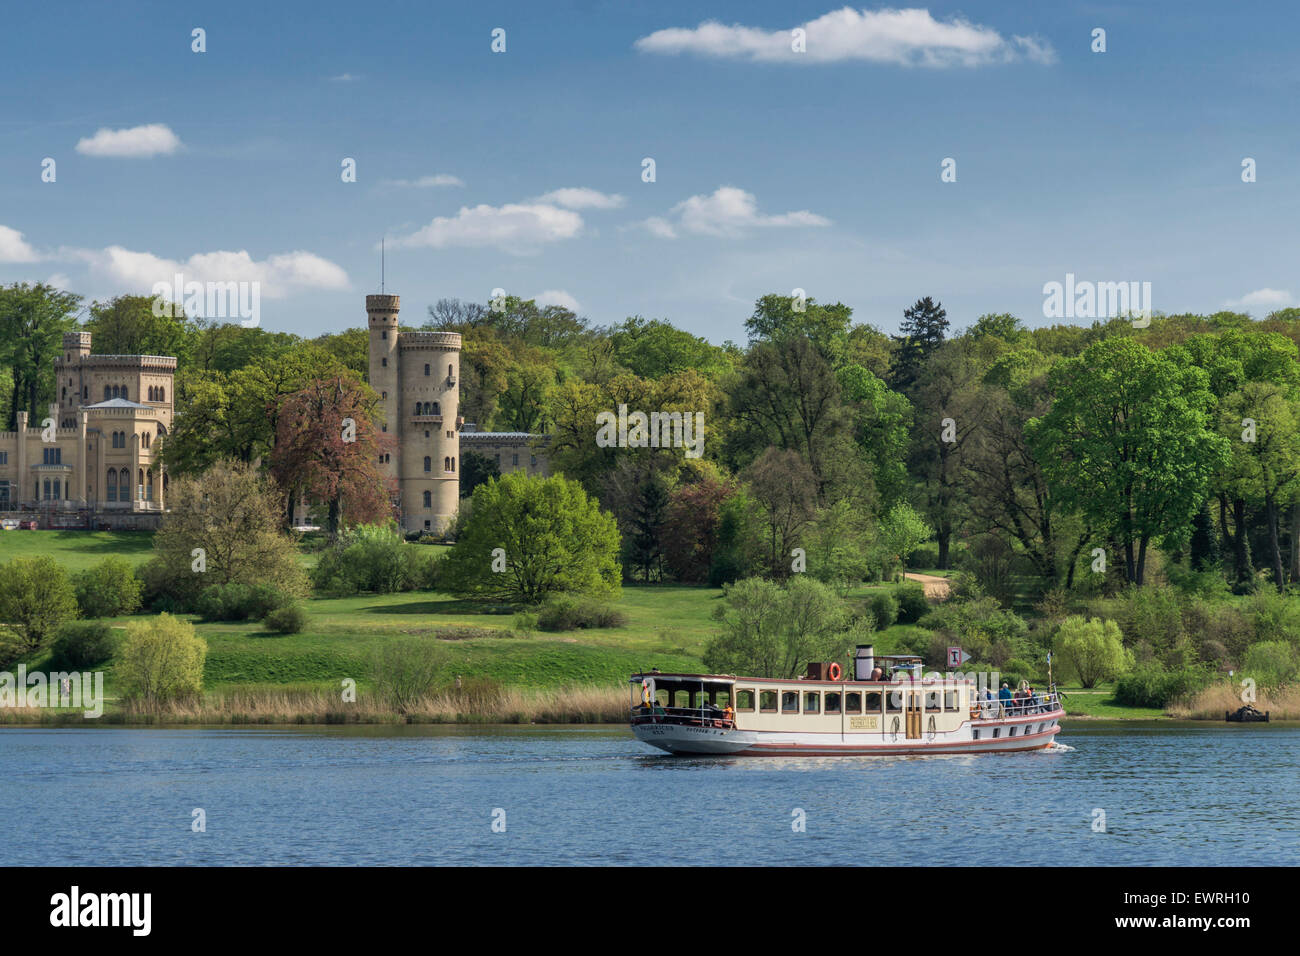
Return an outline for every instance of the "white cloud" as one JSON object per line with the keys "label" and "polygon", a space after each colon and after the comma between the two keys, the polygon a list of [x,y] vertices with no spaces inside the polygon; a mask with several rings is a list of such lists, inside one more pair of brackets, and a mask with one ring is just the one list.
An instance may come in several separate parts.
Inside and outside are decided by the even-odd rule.
{"label": "white cloud", "polygon": [[535,302],[541,308],[554,305],[565,308],[575,313],[580,312],[580,306],[577,300],[565,290],[544,290],[533,298]]}
{"label": "white cloud", "polygon": [[482,204],[472,207],[462,207],[455,217],[435,217],[428,225],[405,237],[400,237],[392,243],[397,247],[495,247],[517,254],[532,252],[540,245],[573,238],[581,232],[584,225],[582,217],[576,212],[545,203],[507,204],[499,207]]}
{"label": "white cloud", "polygon": [[856,61],[927,67],[977,66],[1026,59],[1041,63],[1055,62],[1055,52],[1045,40],[1017,35],[1005,40],[996,30],[956,17],[943,21],[937,20],[925,8],[858,10],[846,6],[799,25],[806,33],[805,52],[793,52],[792,29],[769,30],[708,20],[693,28],[662,29],[637,40],[634,47],[644,52],[671,55],[689,53],[701,56],[758,62],[821,63]]}
{"label": "white cloud", "polygon": [[150,124],[120,130],[100,129],[92,137],[80,139],[75,151],[87,156],[136,158],[172,154],[182,146],[179,139],[166,124]]}
{"label": "white cloud", "polygon": [[112,246],[102,250],[70,250],[69,254],[88,263],[93,271],[106,277],[125,290],[141,294],[152,289],[155,283],[172,282],[176,274],[183,274],[185,282],[259,282],[261,296],[273,299],[310,289],[346,289],[350,285],[346,272],[333,262],[306,251],[297,251],[269,256],[266,260],[254,260],[247,251],[221,251],[194,254],[182,262],[117,246]]}
{"label": "white cloud", "polygon": [[552,204],[571,209],[613,209],[622,207],[625,203],[625,198],[618,194],[606,194],[587,187],[570,187],[553,190],[536,198],[535,202]]}
{"label": "white cloud", "polygon": [[462,187],[466,184],[458,177],[448,174],[436,174],[421,177],[413,180],[398,179],[394,180],[384,180],[382,184],[393,186],[419,188],[448,187]]}
{"label": "white cloud", "polygon": [[346,72],[329,78],[334,82],[352,82],[358,80],[360,77],[356,75]]}
{"label": "white cloud", "polygon": [[641,223],[653,235],[663,238],[672,239],[683,233],[730,238],[739,238],[758,228],[803,227],[822,227],[832,224],[829,219],[806,210],[795,211],[777,215],[767,215],[759,213],[755,195],[733,186],[721,186],[713,194],[692,196],[673,207],[669,216],[676,218],[652,217]]}
{"label": "white cloud", "polygon": [[0,225],[0,262],[13,263],[24,263],[36,261],[40,258],[35,251],[24,239],[22,233],[4,225]]}
{"label": "white cloud", "polygon": [[1266,288],[1262,288],[1248,293],[1239,299],[1230,301],[1224,304],[1229,308],[1244,309],[1254,308],[1269,311],[1286,308],[1296,304],[1296,300],[1289,291]]}

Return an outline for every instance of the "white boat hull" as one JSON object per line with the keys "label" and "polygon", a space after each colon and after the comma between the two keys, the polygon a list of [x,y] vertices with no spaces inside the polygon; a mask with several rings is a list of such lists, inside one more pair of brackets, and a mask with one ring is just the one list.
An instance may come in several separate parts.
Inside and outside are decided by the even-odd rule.
{"label": "white boat hull", "polygon": [[633,725],[632,730],[639,740],[672,754],[691,755],[778,756],[899,756],[1015,752],[1045,749],[1051,746],[1060,730],[1059,719],[1065,714],[1059,711],[1007,719],[968,721],[951,733],[926,733],[918,738],[907,739],[903,733],[878,732],[811,733],[745,730],[741,728],[706,727],[673,723],[641,723]]}

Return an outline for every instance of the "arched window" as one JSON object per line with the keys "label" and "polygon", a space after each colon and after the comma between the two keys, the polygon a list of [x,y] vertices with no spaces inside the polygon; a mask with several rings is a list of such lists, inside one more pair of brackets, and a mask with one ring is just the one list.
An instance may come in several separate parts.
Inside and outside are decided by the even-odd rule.
{"label": "arched window", "polygon": [[430,491],[423,491],[423,506],[427,509],[432,507],[432,496]]}
{"label": "arched window", "polygon": [[456,467],[456,460],[454,456],[451,459],[451,471],[455,473]]}
{"label": "arched window", "polygon": [[143,469],[138,469],[137,484],[137,490],[136,494],[138,499],[143,499],[145,483]]}
{"label": "arched window", "polygon": [[444,457],[444,471],[447,472],[451,470],[451,459],[448,457]]}
{"label": "arched window", "polygon": [[119,471],[119,501],[130,501],[130,479],[129,470],[122,467]]}
{"label": "arched window", "polygon": [[105,386],[104,391],[104,400],[107,401],[111,398],[111,390],[109,386]]}
{"label": "arched window", "polygon": [[158,386],[158,402],[166,402],[165,393],[165,386]]}
{"label": "arched window", "polygon": [[147,400],[152,402],[154,398],[154,386],[147,386]]}
{"label": "arched window", "polygon": [[108,501],[113,502],[117,501],[117,470],[110,468],[107,473],[106,492]]}
{"label": "arched window", "polygon": [[151,469],[146,472],[146,488],[145,499],[151,501],[153,500],[153,471]]}
{"label": "arched window", "polygon": [[431,466],[432,460],[430,456],[425,456],[423,461],[424,467],[424,472],[431,472],[432,468]]}
{"label": "arched window", "polygon": [[447,372],[448,379],[454,378],[453,365],[449,363],[448,368],[448,374]]}

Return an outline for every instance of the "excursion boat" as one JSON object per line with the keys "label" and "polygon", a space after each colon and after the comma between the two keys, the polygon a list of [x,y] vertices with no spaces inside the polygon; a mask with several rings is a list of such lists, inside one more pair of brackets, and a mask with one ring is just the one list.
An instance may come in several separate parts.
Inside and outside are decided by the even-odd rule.
{"label": "excursion boat", "polygon": [[631,728],[637,739],[672,754],[758,756],[905,755],[1021,752],[1046,749],[1054,743],[1064,711],[1055,690],[1024,700],[981,699],[974,679],[922,677],[922,658],[911,656],[875,656],[870,644],[858,647],[852,680],[843,676],[838,664],[810,664],[806,676],[792,680],[718,675],[651,672],[631,675]]}

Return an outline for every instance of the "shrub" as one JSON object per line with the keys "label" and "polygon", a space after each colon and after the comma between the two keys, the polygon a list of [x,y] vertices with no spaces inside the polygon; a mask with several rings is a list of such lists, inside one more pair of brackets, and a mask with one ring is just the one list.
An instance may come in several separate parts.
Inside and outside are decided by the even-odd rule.
{"label": "shrub", "polygon": [[38,650],[62,622],[76,618],[78,610],[74,589],[64,568],[47,555],[30,558],[16,558],[0,567],[0,619],[11,629],[26,651]]}
{"label": "shrub", "polygon": [[142,584],[129,561],[119,557],[110,557],[96,565],[73,576],[72,580],[77,602],[83,617],[91,618],[127,615],[135,613],[141,605]]}
{"label": "shrub", "polygon": [[1179,670],[1170,670],[1153,661],[1138,665],[1116,681],[1115,696],[1116,702],[1123,705],[1157,708],[1164,708],[1175,699],[1193,694],[1208,683],[1209,675],[1201,668],[1186,668]]}
{"label": "shrub", "polygon": [[333,548],[323,554],[311,574],[312,585],[319,591],[332,594],[389,593],[411,590],[418,586],[431,586],[435,580],[433,568],[438,558],[437,553],[405,541],[402,535],[393,524],[359,525],[342,533]]}
{"label": "shrub", "polygon": [[553,632],[579,629],[624,627],[628,620],[626,614],[616,608],[594,601],[561,597],[552,600],[540,608],[537,614],[537,625],[539,629]]}
{"label": "shrub", "polygon": [[203,668],[207,650],[206,642],[196,634],[193,625],[163,612],[155,618],[129,623],[117,661],[117,672],[125,697],[152,704],[191,697],[198,694],[202,688]]}
{"label": "shrub", "polygon": [[433,692],[446,659],[446,653],[432,641],[424,640],[386,641],[376,653],[371,666],[377,696],[399,712],[406,713]]}
{"label": "shrub", "polygon": [[203,619],[210,621],[262,620],[273,610],[283,607],[291,602],[290,597],[269,584],[245,584],[238,581],[225,584],[215,584],[203,590],[195,603],[196,610]]}
{"label": "shrub", "polygon": [[295,604],[289,604],[274,609],[267,613],[263,621],[264,628],[269,631],[282,634],[297,633],[303,630],[307,620],[306,610],[302,606]]}
{"label": "shrub", "polygon": [[117,645],[110,626],[101,621],[74,621],[65,623],[58,628],[54,637],[49,667],[55,670],[84,670],[106,661],[113,657]]}
{"label": "shrub", "polygon": [[899,603],[896,597],[888,591],[880,590],[872,593],[867,602],[869,613],[873,616],[876,630],[883,630],[893,625],[899,616]]}
{"label": "shrub", "polygon": [[1245,601],[1244,613],[1253,626],[1253,643],[1283,641],[1296,643],[1300,635],[1300,604],[1293,597],[1278,593],[1274,587],[1264,587]]}
{"label": "shrub", "polygon": [[1121,631],[1114,621],[1071,616],[1063,621],[1057,632],[1061,654],[1064,676],[1074,676],[1084,688],[1092,688],[1099,682],[1111,680],[1133,665],[1133,654],[1123,646]]}
{"label": "shrub", "polygon": [[925,596],[923,584],[915,582],[907,582],[895,586],[892,592],[898,608],[896,619],[899,623],[916,623],[930,611],[930,604]]}
{"label": "shrub", "polygon": [[1300,668],[1300,655],[1291,644],[1281,641],[1271,641],[1258,643],[1250,647],[1246,653],[1242,666],[1243,673],[1255,679],[1260,686],[1275,688],[1292,681]]}

